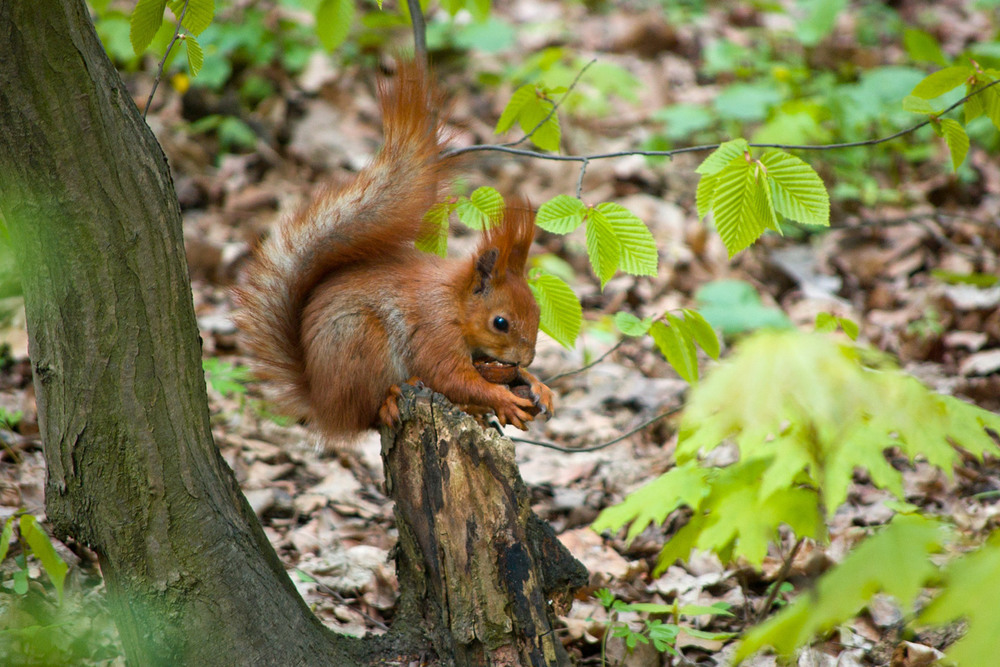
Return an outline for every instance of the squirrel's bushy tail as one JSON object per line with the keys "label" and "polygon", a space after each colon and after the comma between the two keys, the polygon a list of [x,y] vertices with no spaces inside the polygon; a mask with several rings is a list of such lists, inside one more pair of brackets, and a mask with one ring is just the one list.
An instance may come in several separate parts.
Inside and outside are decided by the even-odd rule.
{"label": "squirrel's bushy tail", "polygon": [[402,61],[394,79],[380,81],[379,90],[385,138],[384,145],[371,164],[359,172],[354,181],[343,188],[322,193],[306,210],[280,223],[258,249],[244,274],[243,284],[235,290],[239,310],[234,317],[244,344],[256,359],[256,375],[270,382],[280,407],[290,415],[302,417],[308,413],[309,393],[300,329],[303,308],[310,291],[327,276],[360,260],[367,262],[411,247],[423,228],[423,214],[437,201],[440,183],[449,172],[441,159],[442,98],[432,85],[424,64]]}

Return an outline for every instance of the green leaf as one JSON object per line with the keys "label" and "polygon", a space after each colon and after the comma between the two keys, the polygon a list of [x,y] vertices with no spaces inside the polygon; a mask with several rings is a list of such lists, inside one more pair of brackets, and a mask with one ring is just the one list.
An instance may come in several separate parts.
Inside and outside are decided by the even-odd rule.
{"label": "green leaf", "polygon": [[735,158],[744,156],[749,150],[749,145],[745,139],[739,138],[723,143],[704,160],[696,169],[696,173],[707,175],[716,174],[731,163]]}
{"label": "green leaf", "polygon": [[968,135],[962,125],[950,118],[945,118],[940,120],[940,127],[942,131],[950,152],[954,169],[957,170],[964,160],[968,152],[970,144]]}
{"label": "green leaf", "polygon": [[678,613],[683,616],[691,617],[703,615],[714,615],[735,616],[729,609],[729,603],[721,602],[710,606],[700,605],[686,605],[682,606],[678,609]]}
{"label": "green leaf", "polygon": [[670,513],[683,506],[698,509],[710,490],[707,480],[715,472],[708,468],[700,467],[696,461],[678,465],[656,479],[628,495],[620,504],[604,509],[591,526],[596,532],[617,531],[626,524],[630,524],[626,539],[629,543],[651,524],[661,525]]}
{"label": "green leaf", "polygon": [[516,90],[502,113],[495,129],[495,134],[501,134],[509,130],[518,119],[526,105],[533,101],[537,96],[535,85],[525,84]]}
{"label": "green leaf", "polygon": [[767,170],[775,210],[786,217],[804,224],[829,226],[830,207],[829,196],[822,180],[810,165],[796,157],[780,151],[773,151],[764,154],[761,159]]}
{"label": "green leaf", "polygon": [[657,346],[668,362],[682,378],[690,384],[698,382],[698,374],[697,357],[693,342],[686,334],[682,327],[676,325],[677,318],[668,314],[668,318],[674,317],[673,326],[667,326],[661,321],[654,322],[651,327],[650,332]]}
{"label": "green leaf", "polygon": [[637,317],[627,312],[622,311],[615,314],[614,319],[617,328],[623,333],[629,336],[641,336],[646,334],[649,330],[653,322],[653,318],[645,318],[641,320]]}
{"label": "green leaf", "polygon": [[323,46],[329,51],[334,51],[346,40],[353,22],[355,14],[355,7],[354,0],[322,0],[316,10],[316,32]]}
{"label": "green leaf", "polygon": [[586,227],[586,242],[589,259],[595,274],[600,280],[602,289],[616,272],[618,268],[621,255],[621,246],[612,226],[601,211],[594,209],[590,209]]}
{"label": "green leaf", "polygon": [[9,548],[13,532],[15,517],[11,516],[7,520],[4,525],[2,532],[0,532],[0,563],[2,563],[5,558]]}
{"label": "green leaf", "polygon": [[586,205],[579,199],[568,195],[558,195],[539,208],[535,221],[537,226],[546,231],[557,234],[566,234],[576,229],[584,220],[587,209]]}
{"label": "green leaf", "polygon": [[903,35],[905,48],[910,58],[916,62],[926,62],[945,67],[947,61],[936,39],[931,35],[924,31],[910,28],[906,28]]}
{"label": "green leaf", "polygon": [[[934,520],[915,515],[900,515],[878,533],[864,541],[840,563],[822,576],[811,594],[800,597],[768,620],[747,632],[733,660],[735,664],[768,645],[781,655],[791,655],[795,648],[859,614],[876,593],[883,592],[893,596],[906,608],[936,575],[937,571],[929,556],[941,549],[945,536],[941,524]],[[959,664],[987,664],[973,660]],[[995,634],[992,648],[995,655]]]}
{"label": "green leaf", "polygon": [[780,309],[764,306],[759,295],[753,286],[743,281],[731,280],[723,280],[706,284],[699,288],[695,295],[698,310],[713,327],[721,330],[724,335],[732,335],[763,328],[792,328],[791,321]]}
{"label": "green leaf", "polygon": [[609,223],[620,245],[620,269],[632,275],[640,275],[653,276],[657,275],[658,257],[656,242],[646,225],[635,215],[623,206],[615,203],[605,202],[597,206],[596,210],[603,214]]}
{"label": "green leaf", "polygon": [[424,224],[420,235],[417,239],[415,245],[419,250],[443,257],[447,257],[448,221],[451,212],[455,206],[451,203],[446,201],[434,205],[426,212],[423,218]]}
{"label": "green leaf", "polygon": [[25,595],[27,592],[29,587],[28,578],[28,573],[27,569],[21,569],[14,572],[13,577],[13,587],[15,592],[19,595]]}
{"label": "green leaf", "polygon": [[164,17],[164,10],[166,6],[166,0],[138,0],[130,18],[130,39],[133,49],[138,56],[146,50],[162,24]]}
{"label": "green leaf", "polygon": [[931,114],[935,113],[935,110],[928,100],[923,98],[917,97],[913,95],[907,95],[902,102],[902,108],[906,111],[922,114]]}
{"label": "green leaf", "polygon": [[520,127],[526,134],[530,134],[530,141],[543,150],[554,152],[558,151],[561,138],[561,131],[557,113],[551,113],[554,106],[553,102],[540,96],[536,96],[522,107],[518,120]]}
{"label": "green leaf", "polygon": [[945,569],[940,594],[930,602],[918,619],[921,624],[945,624],[962,618],[968,625],[967,629],[959,640],[946,650],[947,657],[956,665],[987,665],[996,662],[997,637],[1000,632],[1000,612],[997,608],[996,601],[1000,595],[1000,533],[994,532],[986,544],[978,550],[952,561]]}
{"label": "green leaf", "polygon": [[42,530],[34,516],[24,513],[20,518],[19,525],[21,537],[27,544],[34,555],[38,558],[56,589],[60,602],[63,596],[63,586],[68,569],[68,565],[58,556],[47,534]]}
{"label": "green leaf", "polygon": [[971,67],[963,66],[952,66],[937,71],[927,76],[915,86],[911,94],[919,98],[932,99],[950,91],[966,82],[975,72]]}
{"label": "green leaf", "polygon": [[193,34],[187,34],[184,39],[189,70],[192,77],[195,77],[201,69],[204,63],[204,54],[201,46]]}
{"label": "green leaf", "polygon": [[817,314],[814,327],[817,332],[827,333],[835,331],[837,328],[837,321],[835,316],[827,312],[821,312]]}
{"label": "green leaf", "polygon": [[859,324],[848,318],[837,317],[837,322],[846,335],[853,341],[856,341],[860,332],[859,329]]}
{"label": "green leaf", "polygon": [[683,309],[684,318],[688,329],[698,346],[702,348],[712,359],[718,360],[720,353],[720,343],[712,326],[699,312],[689,309]]}
{"label": "green leaf", "polygon": [[473,191],[469,198],[461,198],[456,208],[459,220],[472,229],[482,230],[493,226],[502,219],[505,206],[504,200],[498,191],[491,187],[483,186]]}
{"label": "green leaf", "polygon": [[572,349],[582,325],[582,308],[578,299],[568,284],[553,275],[547,274],[540,274],[529,279],[529,285],[540,308],[540,329],[565,347]]}
{"label": "green leaf", "polygon": [[714,201],[715,189],[718,182],[718,178],[717,174],[701,174],[696,190],[696,204],[699,221],[705,218],[711,210]]}
{"label": "green leaf", "polygon": [[747,162],[741,157],[735,159],[718,174],[713,205],[713,215],[716,227],[731,257],[754,242],[768,228],[777,229],[777,221],[771,206],[771,193],[756,164]]}
{"label": "green leaf", "polygon": [[182,25],[188,32],[194,35],[199,35],[210,25],[215,13],[215,0],[189,0],[187,9],[183,10],[185,0],[170,0],[169,5],[172,12],[177,19],[183,11],[184,17]]}

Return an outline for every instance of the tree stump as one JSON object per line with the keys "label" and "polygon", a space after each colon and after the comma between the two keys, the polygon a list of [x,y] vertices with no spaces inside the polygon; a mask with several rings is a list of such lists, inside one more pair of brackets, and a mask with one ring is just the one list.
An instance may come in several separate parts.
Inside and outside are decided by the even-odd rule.
{"label": "tree stump", "polygon": [[568,657],[554,631],[554,615],[569,606],[574,591],[587,583],[587,571],[556,538],[552,529],[532,512],[527,489],[516,467],[513,442],[493,430],[484,431],[474,419],[456,409],[441,395],[405,386],[399,404],[403,420],[399,430],[382,429],[382,449],[388,495],[394,500],[399,539],[396,556],[401,593],[401,616],[421,625],[443,664],[509,666],[568,665]]}

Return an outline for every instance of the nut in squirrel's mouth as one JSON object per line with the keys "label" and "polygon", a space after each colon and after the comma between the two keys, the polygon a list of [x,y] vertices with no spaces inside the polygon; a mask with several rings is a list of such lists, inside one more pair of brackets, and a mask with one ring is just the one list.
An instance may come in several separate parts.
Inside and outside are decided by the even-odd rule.
{"label": "nut in squirrel's mouth", "polygon": [[512,362],[507,362],[495,359],[486,355],[477,355],[473,360],[473,364],[481,376],[489,382],[497,384],[509,384],[516,381],[519,376],[519,364]]}
{"label": "nut in squirrel's mouth", "polygon": [[490,367],[499,367],[510,368],[519,366],[516,362],[508,362],[496,359],[486,355],[481,355],[473,358],[473,363],[478,366],[482,365]]}

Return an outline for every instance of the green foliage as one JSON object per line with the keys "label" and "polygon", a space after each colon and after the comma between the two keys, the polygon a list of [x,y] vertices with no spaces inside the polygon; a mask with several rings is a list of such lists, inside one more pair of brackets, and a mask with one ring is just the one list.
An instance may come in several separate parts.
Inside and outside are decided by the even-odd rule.
{"label": "green foliage", "polygon": [[840,328],[852,341],[857,339],[859,332],[859,327],[857,323],[852,320],[835,316],[830,313],[822,312],[817,315],[815,322],[815,331],[823,333],[832,332]]}
{"label": "green foliage", "polygon": [[501,220],[506,206],[502,195],[492,187],[484,186],[476,189],[469,197],[462,196],[450,198],[431,207],[424,216],[425,228],[415,244],[418,249],[445,257],[447,253],[447,240],[451,213],[456,211],[459,221],[471,229],[482,230],[489,228]]}
{"label": "green foliage", "polygon": [[183,36],[189,69],[192,76],[196,76],[203,66],[204,60],[204,52],[196,37],[202,33],[212,21],[215,11],[215,0],[146,0],[138,0],[130,18],[130,29],[129,36],[132,47],[136,55],[142,54],[150,45],[164,23],[164,12],[168,5],[176,20],[180,20],[180,27],[188,31]]}
{"label": "green foliage", "polygon": [[746,282],[737,280],[723,280],[709,283],[699,288],[695,294],[698,310],[714,329],[720,330],[724,336],[731,336],[763,328],[783,329],[792,328],[791,320],[778,308],[764,306],[759,295],[752,285]]}
{"label": "green foliage", "polygon": [[241,397],[245,395],[247,390],[246,384],[254,377],[247,368],[223,361],[215,357],[203,359],[203,369],[208,383],[214,391],[225,397]]}
{"label": "green foliage", "polygon": [[[732,616],[728,603],[720,602],[710,606],[648,603],[627,603],[616,598],[607,588],[595,591],[594,595],[610,615],[610,621],[602,643],[602,664],[608,636],[622,638],[630,655],[638,644],[647,644],[652,643],[656,650],[675,656],[680,655],[675,646],[678,638],[682,632],[688,636],[710,640],[724,640],[734,637],[734,633],[708,632],[680,625],[680,619],[684,617],[691,618],[699,616]],[[656,614],[668,616],[672,622],[664,622],[659,619],[642,619],[643,627],[636,631],[627,623],[617,620],[621,612],[636,612],[646,614]]]}
{"label": "green foliage", "polygon": [[[935,520],[915,515],[898,515],[877,533],[863,542],[838,565],[819,579],[814,590],[794,601],[767,621],[747,632],[733,659],[737,662],[766,646],[771,646],[780,655],[791,655],[797,647],[859,614],[876,593],[890,594],[904,607],[909,607],[923,588],[937,576],[937,569],[929,557],[941,550],[947,535],[942,524]],[[972,596],[962,601],[968,610],[968,599],[983,599],[981,587],[984,580],[979,582],[980,588],[965,591]],[[969,660],[958,664],[986,664],[990,661]],[[993,619],[1000,618],[992,604],[988,615]],[[990,637],[991,651],[995,650],[995,633]],[[994,561],[990,576],[998,572]]]}
{"label": "green foliage", "polygon": [[[661,571],[678,558],[687,559],[692,548],[711,551],[727,561],[740,556],[758,567],[781,525],[787,525],[797,536],[825,540],[825,520],[845,501],[855,468],[866,469],[873,484],[903,498],[902,477],[882,453],[891,446],[913,460],[918,457],[948,473],[962,459],[951,443],[978,457],[997,448],[984,428],[1000,431],[1000,417],[950,397],[937,395],[877,357],[863,365],[871,353],[818,335],[776,332],[759,334],[741,343],[732,357],[691,390],[676,449],[677,467],[624,501],[620,506],[603,511],[593,527],[616,530],[631,521],[630,538],[682,505],[690,508],[693,516],[664,547],[656,570]],[[705,467],[700,457],[728,440],[740,455],[737,462],[723,468]]]}
{"label": "green foliage", "polygon": [[948,563],[942,574],[941,591],[921,613],[917,622],[931,624],[942,624],[963,619],[969,624],[964,636],[947,650],[947,657],[957,665],[981,665],[992,664],[996,659],[997,636],[1000,631],[1000,612],[997,608],[996,601],[1000,595],[1000,532],[995,532],[983,548]]}
{"label": "green foliage", "polygon": [[631,336],[641,336],[649,333],[665,358],[681,377],[690,383],[697,382],[699,374],[697,360],[696,343],[713,359],[718,359],[720,352],[719,342],[712,327],[699,312],[683,308],[681,317],[667,312],[662,319],[647,318],[640,320],[630,313],[620,312],[616,314],[614,320],[617,327],[623,334]]}
{"label": "green foliage", "polygon": [[558,116],[554,111],[554,103],[550,98],[551,94],[566,91],[545,89],[531,84],[525,84],[517,89],[503,111],[495,129],[495,134],[501,134],[507,131],[516,123],[537,147],[549,151],[558,151],[561,138],[561,133]]}
{"label": "green foliage", "polygon": [[718,232],[731,256],[750,245],[768,229],[780,232],[778,215],[809,225],[829,226],[829,197],[821,179],[810,166],[798,158],[780,151],[768,151],[759,159],[752,159],[746,139],[736,139],[723,144],[705,159],[696,171],[701,175],[696,193],[698,215],[703,218],[711,209]]}
{"label": "green foliage", "polygon": [[602,289],[615,273],[620,269],[632,275],[656,276],[658,264],[656,243],[645,224],[635,215],[620,205],[608,202],[589,208],[577,198],[561,194],[540,207],[535,222],[541,228],[552,233],[569,234],[586,221],[586,244],[591,266],[601,282]]}
{"label": "green foliage", "polygon": [[321,0],[316,10],[316,31],[323,46],[329,51],[333,51],[343,44],[348,35],[356,13],[354,0]]}
{"label": "green foliage", "polygon": [[565,347],[572,348],[580,331],[583,321],[581,304],[575,294],[566,282],[552,274],[543,273],[538,269],[533,269],[529,277],[529,286],[540,308],[540,329]]}

